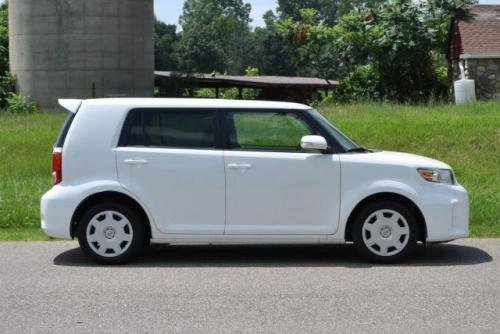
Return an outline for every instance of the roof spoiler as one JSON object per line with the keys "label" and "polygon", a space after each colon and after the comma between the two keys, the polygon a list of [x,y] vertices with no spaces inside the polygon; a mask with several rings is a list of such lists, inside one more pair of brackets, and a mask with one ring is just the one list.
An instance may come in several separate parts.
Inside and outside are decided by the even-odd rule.
{"label": "roof spoiler", "polygon": [[58,102],[60,106],[69,111],[72,113],[76,113],[80,107],[82,103],[82,100],[78,99],[59,99]]}

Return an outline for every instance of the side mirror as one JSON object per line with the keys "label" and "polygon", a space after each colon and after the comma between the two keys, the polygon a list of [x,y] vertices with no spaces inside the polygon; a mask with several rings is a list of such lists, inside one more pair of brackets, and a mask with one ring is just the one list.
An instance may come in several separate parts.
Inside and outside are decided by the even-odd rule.
{"label": "side mirror", "polygon": [[315,135],[309,135],[311,136],[306,136],[302,137],[301,142],[300,144],[302,149],[306,150],[310,151],[308,150],[324,151],[328,149],[328,145],[326,140],[324,137]]}

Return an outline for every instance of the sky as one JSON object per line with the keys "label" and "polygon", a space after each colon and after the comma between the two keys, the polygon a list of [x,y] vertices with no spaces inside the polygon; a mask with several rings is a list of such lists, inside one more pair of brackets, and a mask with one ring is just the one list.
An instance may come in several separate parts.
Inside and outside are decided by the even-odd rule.
{"label": "sky", "polygon": [[[184,0],[155,0],[155,12],[158,19],[167,23],[178,25],[178,19],[182,12]],[[263,14],[270,9],[274,10],[276,7],[276,0],[246,0],[243,2],[249,2],[252,6],[252,11],[251,16],[253,20],[252,25],[254,27],[259,26],[263,26],[264,22],[262,18]],[[480,0],[480,4],[500,4],[500,0]]]}

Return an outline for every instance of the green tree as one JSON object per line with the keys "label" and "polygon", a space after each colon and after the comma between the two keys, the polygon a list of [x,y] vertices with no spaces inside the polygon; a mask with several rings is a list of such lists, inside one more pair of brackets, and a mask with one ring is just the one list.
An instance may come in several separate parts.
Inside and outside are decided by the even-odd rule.
{"label": "green tree", "polygon": [[0,5],[0,108],[4,108],[7,103],[7,99],[11,93],[15,91],[15,82],[9,71],[9,49],[8,16],[8,3],[6,2]]}
{"label": "green tree", "polygon": [[179,51],[180,67],[184,70],[192,72],[210,72],[215,71],[242,74],[248,65],[248,54],[250,38],[250,16],[251,6],[240,0],[187,0],[184,5],[183,13],[180,19],[183,31]]}
{"label": "green tree", "polygon": [[445,53],[450,25],[453,19],[462,18],[466,17],[469,11],[473,5],[477,4],[478,0],[428,0],[421,5],[426,7],[425,21],[427,26],[435,31],[435,47]]}
{"label": "green tree", "polygon": [[280,32],[277,26],[277,18],[271,10],[264,15],[265,27],[257,27],[253,34],[253,41],[254,49],[252,62],[254,66],[258,67],[262,75],[275,75],[294,76],[298,72],[295,65],[297,48],[288,37],[287,35]]}
{"label": "green tree", "polygon": [[4,3],[0,5],[0,73],[2,74],[9,70],[9,47],[8,24],[8,4]]}
{"label": "green tree", "polygon": [[315,9],[317,13],[316,19],[321,22],[331,26],[336,24],[339,18],[354,8],[358,8],[375,7],[383,3],[383,0],[366,0],[368,1],[356,0],[349,1],[343,0],[278,0],[278,11],[281,19],[290,18],[296,21],[300,20],[302,16],[301,11],[307,8]]}
{"label": "green tree", "polygon": [[176,26],[167,24],[161,21],[155,20],[154,29],[155,55],[155,70],[168,70],[175,71],[178,66],[178,59],[177,50],[179,42],[179,37],[176,31]]}

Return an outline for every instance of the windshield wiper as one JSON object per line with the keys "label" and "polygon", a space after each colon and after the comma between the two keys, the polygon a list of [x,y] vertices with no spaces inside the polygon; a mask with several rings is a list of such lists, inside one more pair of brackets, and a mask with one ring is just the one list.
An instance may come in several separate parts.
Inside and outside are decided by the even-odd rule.
{"label": "windshield wiper", "polygon": [[357,147],[347,150],[346,152],[348,153],[359,152],[363,153],[366,152],[370,152],[372,151],[364,147],[360,146],[361,147]]}

